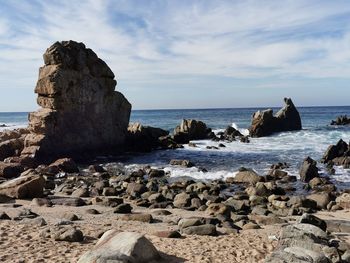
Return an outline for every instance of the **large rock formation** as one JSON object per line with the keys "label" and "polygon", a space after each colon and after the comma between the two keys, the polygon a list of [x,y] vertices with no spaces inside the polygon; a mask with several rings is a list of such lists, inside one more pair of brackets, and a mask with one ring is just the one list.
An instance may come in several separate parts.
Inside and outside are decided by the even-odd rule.
{"label": "large rock formation", "polygon": [[99,58],[91,49],[86,48],[84,44],[71,41],[55,42],[43,55],[45,64],[39,71],[39,78],[35,90],[38,95],[37,102],[42,108],[35,112],[29,114],[29,128],[30,134],[26,136],[24,149],[21,155],[29,155],[43,161],[61,156],[92,151],[107,150],[117,151],[124,142],[130,115],[131,105],[121,93],[115,91],[116,82],[114,74],[104,61]]}
{"label": "large rock formation", "polygon": [[276,132],[300,130],[302,129],[301,119],[299,113],[290,98],[284,98],[285,106],[277,112],[274,117],[272,109],[268,109],[264,111],[259,111],[253,114],[252,124],[249,129],[250,135],[253,137],[261,137],[270,135]]}
{"label": "large rock formation", "polygon": [[341,115],[339,116],[334,120],[331,121],[331,125],[350,125],[350,118],[347,117],[347,115]]}

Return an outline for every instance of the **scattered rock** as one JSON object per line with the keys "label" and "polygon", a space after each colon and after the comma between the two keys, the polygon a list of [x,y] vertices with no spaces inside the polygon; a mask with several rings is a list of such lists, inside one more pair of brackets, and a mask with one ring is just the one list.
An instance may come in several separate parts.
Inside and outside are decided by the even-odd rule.
{"label": "scattered rock", "polygon": [[191,161],[187,160],[180,160],[174,159],[170,161],[170,165],[177,165],[185,167],[193,167],[194,165]]}
{"label": "scattered rock", "polygon": [[313,158],[307,157],[303,162],[299,172],[300,176],[300,180],[307,183],[312,179],[316,177],[319,177],[318,169],[316,165],[317,165],[317,162],[312,159]]}
{"label": "scattered rock", "polygon": [[217,234],[216,228],[214,225],[208,224],[203,224],[205,225],[191,226],[184,228],[181,229],[182,234],[191,235],[203,235],[216,236]]}
{"label": "scattered rock", "polygon": [[263,180],[263,177],[259,176],[255,171],[251,169],[241,168],[237,174],[235,175],[234,180],[237,183],[247,183],[255,185],[258,181],[259,182]]}
{"label": "scattered rock", "polygon": [[127,214],[131,213],[132,209],[131,205],[129,204],[124,204],[126,203],[122,204],[121,204],[116,207],[114,211],[114,213],[123,214]]}
{"label": "scattered rock", "polygon": [[173,231],[169,230],[171,231],[159,231],[154,233],[153,235],[157,236],[161,238],[180,238],[182,237],[180,233],[177,231]]}
{"label": "scattered rock", "polygon": [[45,183],[44,177],[33,172],[28,174],[5,182],[0,185],[0,195],[4,195],[13,198],[23,199],[28,198],[41,197],[43,194],[43,190]]}
{"label": "scattered rock", "polygon": [[151,214],[127,214],[121,217],[121,219],[125,221],[137,221],[147,223],[153,223],[153,218]]}
{"label": "scattered rock", "polygon": [[151,242],[142,235],[138,233],[132,232],[119,232],[119,234],[117,230],[110,230],[103,234],[103,235],[93,248],[82,256],[77,263],[85,263],[106,262],[110,261],[117,262],[128,262],[132,263],[143,262],[150,262],[159,260],[160,256],[158,252]]}

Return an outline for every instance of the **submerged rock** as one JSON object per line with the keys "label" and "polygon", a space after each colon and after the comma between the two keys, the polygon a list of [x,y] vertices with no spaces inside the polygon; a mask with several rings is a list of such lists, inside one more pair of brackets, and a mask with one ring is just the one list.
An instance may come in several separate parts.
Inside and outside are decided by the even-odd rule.
{"label": "submerged rock", "polygon": [[21,155],[30,155],[44,161],[63,156],[71,155],[75,153],[84,153],[88,151],[112,150],[117,151],[125,141],[131,106],[121,93],[114,91],[116,84],[113,73],[106,63],[102,60],[90,49],[86,48],[84,44],[73,41],[64,41],[55,43],[47,49],[44,55],[45,65],[39,69],[39,78],[35,90],[38,95],[37,103],[43,108],[29,114],[29,133],[25,139],[25,147]]}
{"label": "submerged rock", "polygon": [[253,114],[252,124],[249,129],[249,132],[252,137],[261,137],[270,135],[276,132],[288,131],[301,130],[302,128],[301,119],[299,113],[290,98],[284,98],[285,106],[281,110],[277,112],[275,116],[273,114],[273,110],[269,109],[264,111],[259,111]]}

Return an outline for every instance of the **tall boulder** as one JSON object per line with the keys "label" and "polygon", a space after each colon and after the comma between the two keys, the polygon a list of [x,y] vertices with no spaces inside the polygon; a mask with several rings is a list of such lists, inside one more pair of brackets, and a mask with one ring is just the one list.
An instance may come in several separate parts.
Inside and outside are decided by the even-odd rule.
{"label": "tall boulder", "polygon": [[39,69],[39,77],[35,90],[38,95],[37,102],[42,108],[29,114],[29,128],[30,134],[26,136],[22,155],[29,155],[43,161],[50,160],[66,155],[85,152],[104,150],[110,150],[119,151],[125,140],[131,109],[131,105],[120,92],[115,91],[116,81],[113,73],[106,63],[102,60],[90,49],[86,48],[84,44],[73,41],[64,41],[55,43],[47,49],[43,56],[45,65]]}
{"label": "tall boulder", "polygon": [[317,165],[317,162],[311,158],[310,157],[306,157],[308,158],[305,158],[300,168],[300,173],[299,171],[300,176],[300,180],[307,183],[312,179],[319,176]]}
{"label": "tall boulder", "polygon": [[259,137],[268,136],[276,132],[300,130],[302,129],[302,125],[300,116],[298,111],[290,98],[284,98],[285,106],[281,109],[274,115],[272,109],[265,110],[263,111],[259,111],[253,114],[252,123],[249,129],[250,135],[253,137]]}

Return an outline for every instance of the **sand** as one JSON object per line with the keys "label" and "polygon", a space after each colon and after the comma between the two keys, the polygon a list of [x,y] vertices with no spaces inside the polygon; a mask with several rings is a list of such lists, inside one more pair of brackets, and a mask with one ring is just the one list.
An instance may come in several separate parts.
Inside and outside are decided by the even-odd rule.
{"label": "sand", "polygon": [[[83,243],[73,243],[43,238],[39,234],[46,226],[33,225],[30,220],[19,221],[7,220],[0,221],[0,262],[77,262],[80,256],[91,248],[97,241],[100,234],[109,229],[117,229],[121,231],[135,231],[145,234],[160,252],[164,253],[165,262],[263,262],[266,256],[272,252],[278,242],[271,237],[278,237],[281,225],[266,226],[262,229],[242,231],[238,234],[222,235],[216,237],[202,236],[187,236],[181,239],[160,238],[153,235],[156,231],[176,229],[176,225],[168,222],[175,221],[180,217],[205,216],[203,212],[193,212],[176,209],[169,209],[174,214],[167,216],[153,216],[159,222],[150,224],[139,222],[124,221],[120,219],[121,215],[114,214],[112,208],[99,206],[69,207],[64,206],[46,207],[30,206],[30,202],[16,201],[23,204],[23,208],[12,208],[0,206],[0,212],[5,210],[8,215],[13,216],[19,210],[27,207],[44,218],[50,227],[62,219],[64,212],[74,212],[81,220],[74,221],[74,225],[83,232],[86,237]],[[350,221],[350,211],[340,211],[335,213],[323,212],[319,213],[322,218],[336,218]],[[86,213],[86,209],[94,208],[102,213],[98,215],[93,215]],[[134,212],[149,213],[156,210],[138,208]]]}

